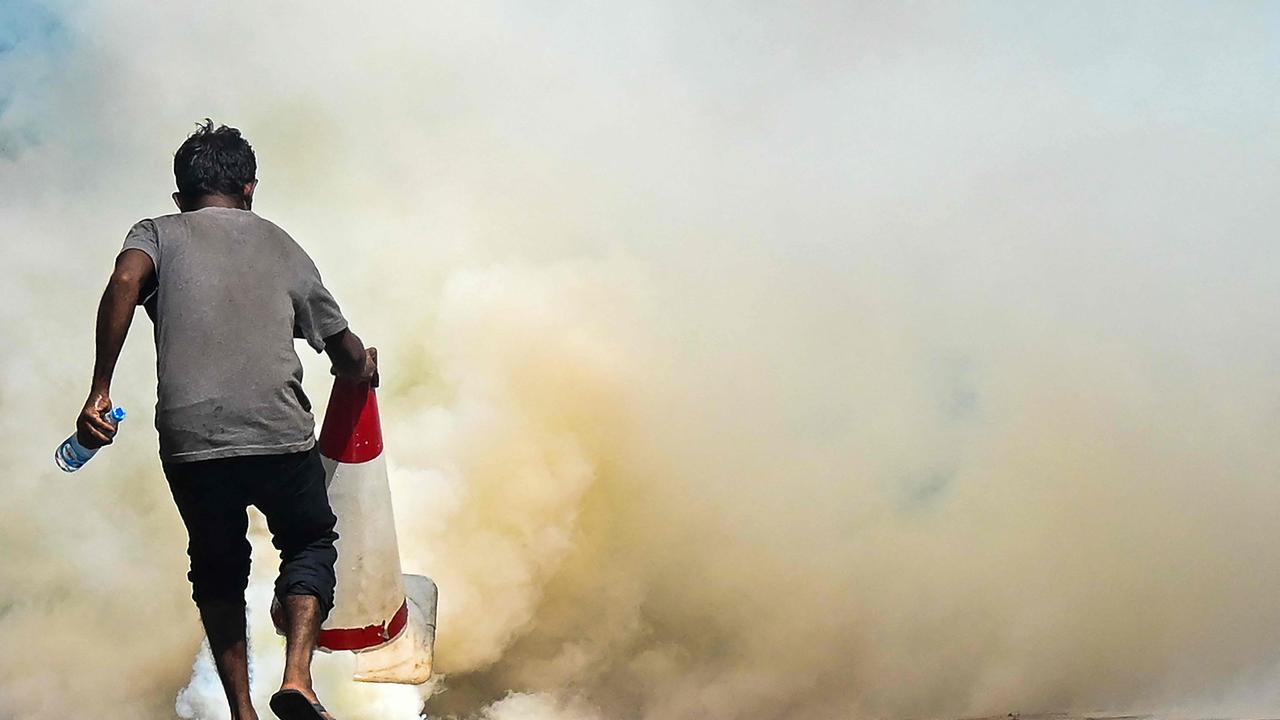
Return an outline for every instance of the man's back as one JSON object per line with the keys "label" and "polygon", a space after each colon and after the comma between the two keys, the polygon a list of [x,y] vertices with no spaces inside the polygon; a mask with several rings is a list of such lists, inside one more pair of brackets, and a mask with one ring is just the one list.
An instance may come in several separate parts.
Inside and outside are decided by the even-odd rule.
{"label": "man's back", "polygon": [[160,436],[160,455],[165,462],[185,462],[235,456],[298,452],[314,444],[314,423],[302,384],[302,367],[294,348],[294,337],[304,338],[318,351],[324,350],[324,340],[348,326],[308,255],[283,230],[246,209],[207,207],[142,221],[132,228],[123,246],[146,251],[155,264],[156,290],[143,300],[155,324],[158,384],[156,426]]}

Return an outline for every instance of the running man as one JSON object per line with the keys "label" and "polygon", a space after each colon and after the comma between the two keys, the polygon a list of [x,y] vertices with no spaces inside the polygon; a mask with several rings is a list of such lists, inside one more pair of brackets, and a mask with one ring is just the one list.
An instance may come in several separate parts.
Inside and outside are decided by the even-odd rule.
{"label": "running man", "polygon": [[102,416],[112,407],[109,386],[137,304],[142,304],[153,322],[157,359],[156,425],[162,466],[189,537],[190,582],[234,720],[258,720],[249,693],[245,597],[250,565],[247,506],[254,505],[264,514],[281,560],[275,590],[286,638],[286,662],[281,690],[271,698],[271,709],[283,720],[333,720],[314,695],[310,666],[320,628],[334,602],[337,533],[315,439],[311,404],[302,388],[303,369],[293,344],[296,337],[330,356],[334,374],[377,385],[377,356],[352,331],[307,253],[283,230],[251,211],[257,171],[254,151],[237,129],[206,122],[177,149],[174,160],[177,213],[140,221],[129,230],[98,309],[92,389],[77,422],[77,438],[88,449],[112,443],[117,427]]}

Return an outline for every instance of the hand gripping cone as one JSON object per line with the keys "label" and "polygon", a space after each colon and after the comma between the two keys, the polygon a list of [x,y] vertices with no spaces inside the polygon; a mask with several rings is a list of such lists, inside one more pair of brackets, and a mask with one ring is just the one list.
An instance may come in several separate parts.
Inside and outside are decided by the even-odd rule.
{"label": "hand gripping cone", "polygon": [[348,650],[356,653],[356,681],[421,684],[431,677],[436,616],[437,588],[428,577],[402,575],[375,391],[369,385],[342,378],[336,378],[318,442],[326,470],[330,502],[337,517],[338,553],[335,604],[319,636],[320,649],[328,651]]}

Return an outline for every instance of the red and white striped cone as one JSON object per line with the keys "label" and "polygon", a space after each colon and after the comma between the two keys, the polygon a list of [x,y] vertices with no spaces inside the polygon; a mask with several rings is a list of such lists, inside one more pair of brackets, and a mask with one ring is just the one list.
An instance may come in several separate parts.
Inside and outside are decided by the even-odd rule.
{"label": "red and white striped cone", "polygon": [[318,443],[326,470],[330,502],[337,519],[338,531],[335,605],[320,633],[320,650],[356,652],[356,681],[421,684],[431,677],[436,616],[437,588],[428,577],[402,574],[375,390],[368,385],[337,377],[331,394]]}

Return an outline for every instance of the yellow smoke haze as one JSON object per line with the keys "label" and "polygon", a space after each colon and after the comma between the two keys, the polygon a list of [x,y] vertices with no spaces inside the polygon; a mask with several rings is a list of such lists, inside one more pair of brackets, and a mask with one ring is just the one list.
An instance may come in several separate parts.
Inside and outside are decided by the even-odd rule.
{"label": "yellow smoke haze", "polygon": [[[0,719],[227,717],[186,583],[185,536],[155,455],[151,326],[138,314],[112,393],[131,412],[116,443],[77,475],[61,475],[50,458],[88,390],[95,302],[124,232],[137,219],[169,212],[171,151],[204,116],[242,128],[259,155],[257,212],[287,228],[311,253],[359,335],[380,348],[382,413],[404,570],[432,576],[441,587],[436,681],[424,689],[351,684],[349,655],[317,658],[319,693],[343,720],[410,720],[421,713],[479,720],[625,720],[905,718],[1096,710],[1215,716],[1274,714],[1280,706],[1280,318],[1277,222],[1280,15],[1263,4],[497,3],[159,3],[91,1],[43,5],[46,39],[0,52],[0,229],[8,255],[0,368]],[[278,680],[281,650],[265,612],[275,560],[258,517],[250,598],[255,695],[264,701]],[[322,409],[329,382],[325,360],[300,346],[314,403]]]}

